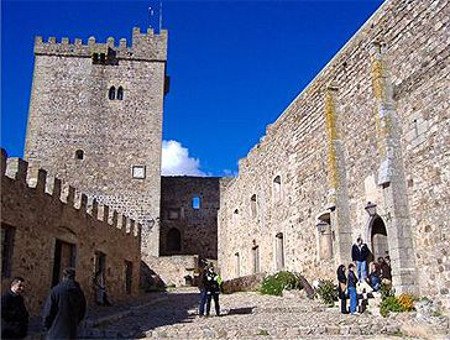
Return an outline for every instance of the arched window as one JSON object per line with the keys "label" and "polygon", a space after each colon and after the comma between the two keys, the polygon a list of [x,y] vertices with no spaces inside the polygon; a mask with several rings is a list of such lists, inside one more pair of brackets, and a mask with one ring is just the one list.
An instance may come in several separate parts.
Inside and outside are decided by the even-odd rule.
{"label": "arched window", "polygon": [[117,100],[123,100],[123,90],[122,86],[119,86],[118,90],[117,91]]}
{"label": "arched window", "polygon": [[116,90],[114,86],[112,86],[109,90],[109,98],[110,100],[114,100],[115,98],[115,94]]}
{"label": "arched window", "polygon": [[106,62],[106,54],[104,53],[100,53],[100,62],[101,64],[105,64]]}
{"label": "arched window", "polygon": [[167,240],[166,247],[167,251],[172,252],[177,252],[181,250],[181,234],[179,230],[175,228],[172,228],[168,231],[167,236]]}
{"label": "arched window", "polygon": [[275,177],[273,181],[273,197],[275,201],[276,201],[280,200],[282,195],[281,180],[281,176],[279,175]]}
{"label": "arched window", "polygon": [[256,218],[257,214],[257,199],[256,194],[253,194],[251,197],[251,214],[252,218]]}
{"label": "arched window", "polygon": [[79,160],[83,160],[84,158],[84,151],[82,150],[77,150],[75,153],[75,158]]}

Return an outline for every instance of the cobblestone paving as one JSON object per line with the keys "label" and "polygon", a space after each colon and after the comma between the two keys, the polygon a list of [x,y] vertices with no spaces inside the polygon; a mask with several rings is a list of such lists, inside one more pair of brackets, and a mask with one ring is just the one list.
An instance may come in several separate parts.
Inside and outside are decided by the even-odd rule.
{"label": "cobblestone paving", "polygon": [[198,291],[194,289],[180,289],[169,293],[166,299],[148,307],[136,310],[119,320],[104,324],[93,329],[85,336],[113,338],[121,337],[130,338],[166,338],[189,339],[218,338],[248,338],[259,337],[277,339],[292,339],[308,337],[313,338],[331,338],[335,337],[358,338],[388,338],[401,335],[401,328],[398,320],[390,318],[386,319],[366,313],[358,316],[340,315],[337,308],[327,308],[316,300],[312,301],[298,296],[284,297],[263,296],[256,293],[237,293],[229,295],[221,295],[221,307],[224,314],[218,318],[214,315],[207,318],[201,318],[197,316]]}

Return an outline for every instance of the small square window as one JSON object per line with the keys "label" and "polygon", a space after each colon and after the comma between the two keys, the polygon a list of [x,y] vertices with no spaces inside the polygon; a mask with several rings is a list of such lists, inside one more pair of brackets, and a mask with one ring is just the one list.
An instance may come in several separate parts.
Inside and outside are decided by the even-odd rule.
{"label": "small square window", "polygon": [[146,177],[146,167],[144,166],[133,166],[132,169],[132,177],[138,179],[145,179]]}
{"label": "small square window", "polygon": [[192,200],[192,208],[195,210],[199,210],[201,207],[201,198],[198,196],[194,196]]}

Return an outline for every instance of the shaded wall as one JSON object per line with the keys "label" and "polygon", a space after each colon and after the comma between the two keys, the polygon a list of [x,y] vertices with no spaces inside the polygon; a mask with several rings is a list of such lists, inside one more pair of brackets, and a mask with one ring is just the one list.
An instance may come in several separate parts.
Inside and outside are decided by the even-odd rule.
{"label": "shaded wall", "polygon": [[[105,206],[100,206],[95,201],[91,201],[88,209],[88,198],[71,187],[63,186],[58,178],[47,178],[46,171],[40,170],[36,175],[35,187],[30,187],[27,181],[28,164],[20,159],[6,159],[6,154],[2,148],[1,171],[1,212],[2,234],[7,228],[15,230],[6,277],[2,276],[2,286],[4,291],[9,285],[10,279],[15,276],[23,276],[26,280],[26,304],[33,315],[40,312],[44,301],[52,285],[53,269],[55,258],[55,246],[58,240],[74,245],[74,257],[77,279],[84,291],[89,304],[93,304],[95,300],[93,282],[95,263],[95,253],[100,252],[106,255],[105,275],[107,292],[113,302],[128,300],[139,295],[139,278],[141,226]],[[126,291],[126,260],[131,264],[130,291]]]}

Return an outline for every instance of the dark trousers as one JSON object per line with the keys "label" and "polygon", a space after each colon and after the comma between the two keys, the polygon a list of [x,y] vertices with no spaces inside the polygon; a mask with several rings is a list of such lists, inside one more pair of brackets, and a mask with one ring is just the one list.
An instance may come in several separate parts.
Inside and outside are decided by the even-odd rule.
{"label": "dark trousers", "polygon": [[216,315],[220,315],[219,295],[219,293],[213,292],[212,292],[208,292],[207,296],[206,315],[210,314],[211,300],[213,297],[215,307]]}
{"label": "dark trousers", "polygon": [[344,293],[344,297],[340,297],[340,309],[342,314],[348,314],[347,306],[347,302],[345,296],[345,295]]}
{"label": "dark trousers", "polygon": [[207,296],[206,291],[205,289],[201,289],[200,294],[199,314],[200,315],[204,315],[205,309],[205,305],[207,300]]}

